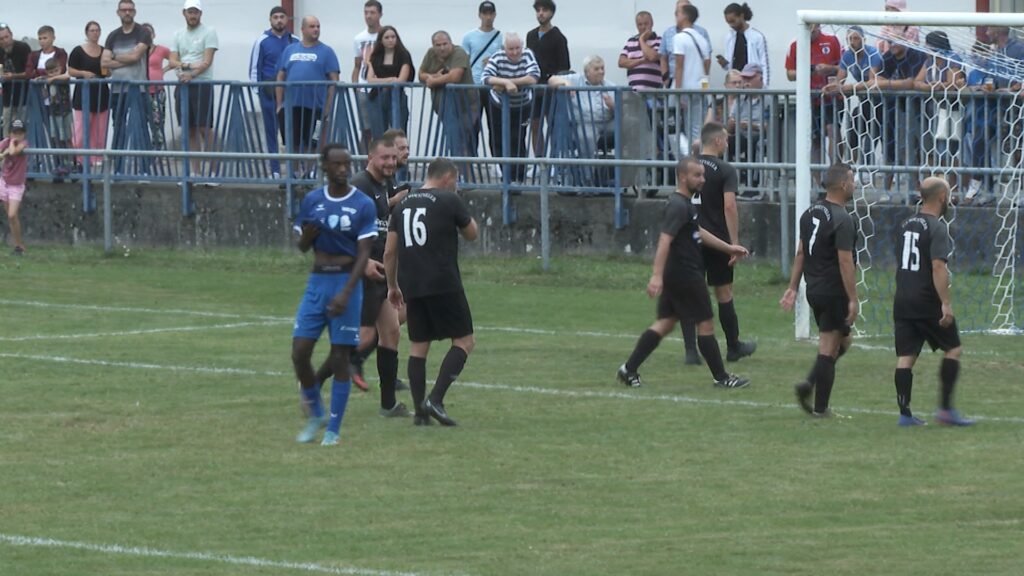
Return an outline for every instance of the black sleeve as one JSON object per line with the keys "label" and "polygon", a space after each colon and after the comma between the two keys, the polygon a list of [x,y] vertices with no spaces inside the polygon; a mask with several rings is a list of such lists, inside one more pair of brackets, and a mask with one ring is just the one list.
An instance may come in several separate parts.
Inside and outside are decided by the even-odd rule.
{"label": "black sleeve", "polygon": [[468,210],[468,207],[463,199],[456,194],[452,194],[452,205],[455,223],[460,230],[469,225],[472,220]]}
{"label": "black sleeve", "polygon": [[724,181],[722,190],[724,195],[725,192],[733,192],[734,194],[738,194],[738,171],[732,166],[730,164],[724,176]]}
{"label": "black sleeve", "polygon": [[949,234],[947,225],[939,221],[939,224],[931,235],[930,250],[930,258],[933,260],[942,260],[947,262],[952,252],[952,240]]}
{"label": "black sleeve", "polygon": [[80,46],[76,46],[72,51],[69,56],[68,61],[68,66],[81,70],[82,68],[81,62],[80,62],[83,51]]}
{"label": "black sleeve", "polygon": [[559,29],[559,33],[561,42],[561,51],[562,60],[559,64],[557,72],[567,71],[572,68],[567,39]]}
{"label": "black sleeve", "polygon": [[662,223],[661,232],[670,236],[676,237],[682,229],[692,218],[690,211],[684,203],[674,203],[670,202],[668,206]]}
{"label": "black sleeve", "polygon": [[856,235],[852,219],[841,207],[837,212],[842,212],[843,214],[834,213],[835,226],[834,231],[836,251],[848,251],[853,252],[855,247]]}

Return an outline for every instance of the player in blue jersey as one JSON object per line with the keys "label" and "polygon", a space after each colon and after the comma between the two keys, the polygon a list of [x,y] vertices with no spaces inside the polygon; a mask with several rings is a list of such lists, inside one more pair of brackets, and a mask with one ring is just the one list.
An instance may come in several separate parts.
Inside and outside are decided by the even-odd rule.
{"label": "player in blue jersey", "polygon": [[[330,144],[321,152],[321,168],[327,179],[328,184],[311,192],[303,199],[296,222],[301,232],[297,247],[303,252],[314,250],[314,263],[304,295],[297,312],[293,335],[292,360],[309,418],[306,426],[296,439],[301,443],[313,442],[321,426],[327,426],[321,445],[334,445],[338,443],[339,431],[351,387],[349,357],[359,340],[360,317],[362,300],[362,278],[377,231],[376,209],[372,200],[348,184],[352,157],[341,144]],[[315,344],[326,326],[329,331],[334,378],[331,387],[330,418],[326,418],[311,359]]]}

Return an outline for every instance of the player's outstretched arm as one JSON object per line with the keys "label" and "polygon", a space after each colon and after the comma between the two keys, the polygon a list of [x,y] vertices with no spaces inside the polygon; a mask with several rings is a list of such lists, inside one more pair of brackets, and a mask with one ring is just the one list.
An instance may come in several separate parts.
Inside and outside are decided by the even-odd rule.
{"label": "player's outstretched arm", "polygon": [[781,307],[788,312],[794,309],[799,286],[803,273],[804,258],[803,243],[801,239],[798,243],[797,249],[792,266],[791,276],[789,285],[779,302]]}
{"label": "player's outstretched arm", "polygon": [[730,244],[723,241],[700,226],[699,231],[703,243],[711,248],[731,256],[729,263],[730,267],[737,261],[748,256],[749,252],[746,248],[737,244]]}

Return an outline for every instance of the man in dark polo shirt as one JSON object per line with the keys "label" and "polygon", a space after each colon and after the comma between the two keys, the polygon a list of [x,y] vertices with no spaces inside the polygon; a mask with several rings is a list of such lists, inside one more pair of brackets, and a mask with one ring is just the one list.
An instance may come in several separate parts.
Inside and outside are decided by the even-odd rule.
{"label": "man in dark polo shirt", "polygon": [[4,23],[0,28],[0,79],[3,85],[2,106],[2,121],[3,129],[0,137],[9,135],[12,121],[16,119],[24,122],[26,118],[27,89],[27,64],[32,51],[30,46],[24,42],[15,40],[11,28]]}

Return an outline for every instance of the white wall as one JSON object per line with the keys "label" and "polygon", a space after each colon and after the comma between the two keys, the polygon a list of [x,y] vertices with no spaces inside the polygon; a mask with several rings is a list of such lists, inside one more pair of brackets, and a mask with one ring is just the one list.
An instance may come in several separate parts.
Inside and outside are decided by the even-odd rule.
{"label": "white wall", "polygon": [[[641,9],[652,12],[658,34],[673,23],[674,0],[556,0],[558,9],[554,22],[567,36],[574,68],[581,69],[583,57],[598,53],[608,64],[608,80],[624,84],[626,75],[616,67],[618,53],[627,38],[635,33],[634,14]],[[96,19],[107,33],[119,25],[115,0],[31,0],[30,7],[13,10],[16,0],[6,0],[0,11],[0,20],[10,24],[16,37],[32,36],[43,23],[56,27],[58,45],[69,50],[82,41],[85,22]],[[246,80],[251,43],[268,25],[269,10],[278,2],[271,0],[204,0],[204,22],[217,28],[221,47],[215,62],[215,75],[223,79]],[[429,44],[430,35],[441,28],[450,32],[457,43],[464,32],[478,26],[476,11],[480,0],[384,0],[384,23],[395,25],[418,65]],[[796,33],[796,9],[831,9],[840,6],[833,0],[748,0],[755,15],[751,23],[768,37],[774,88],[789,87],[783,71],[785,54]],[[342,79],[350,76],[353,56],[350,38],[363,29],[362,0],[295,0],[296,17],[313,14],[321,19],[323,41],[335,48],[342,64]],[[137,21],[153,23],[157,30],[157,41],[166,44],[184,23],[181,13],[182,0],[137,0]],[[503,31],[515,30],[523,35],[537,24],[528,0],[495,0],[498,10],[496,26]],[[722,14],[728,0],[694,0],[702,12],[698,23],[709,29],[716,54],[722,51],[727,30]],[[910,0],[910,6],[935,11],[974,11],[976,0]],[[865,7],[881,11],[885,0],[867,0]],[[720,84],[721,73],[714,64],[713,84]]]}

